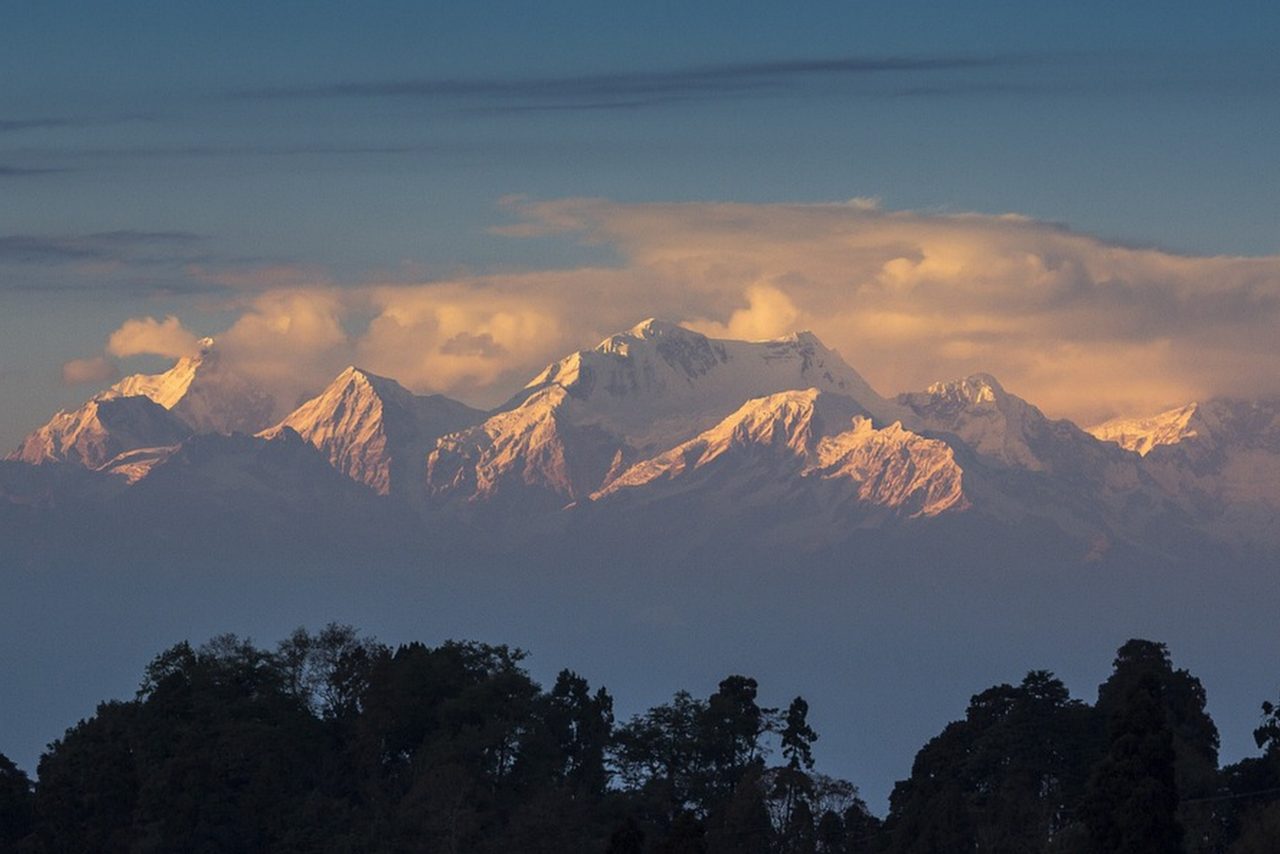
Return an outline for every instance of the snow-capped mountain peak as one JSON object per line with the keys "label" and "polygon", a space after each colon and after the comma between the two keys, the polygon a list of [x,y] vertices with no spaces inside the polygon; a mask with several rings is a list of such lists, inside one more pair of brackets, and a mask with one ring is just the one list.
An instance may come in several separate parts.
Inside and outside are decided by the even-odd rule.
{"label": "snow-capped mountain peak", "polygon": [[392,379],[382,377],[351,365],[339,374],[319,395],[307,401],[263,436],[274,436],[287,429],[294,431],[327,457],[333,467],[382,494],[407,491],[420,484],[428,450],[439,436],[475,423],[483,414],[441,395],[417,396]]}
{"label": "snow-capped mountain peak", "polygon": [[859,374],[809,332],[766,341],[719,340],[666,321],[650,319],[606,339],[592,349],[578,351],[549,366],[485,423],[439,444],[428,466],[429,490],[439,498],[464,497],[469,501],[492,499],[502,489],[543,491],[566,503],[596,492],[630,463],[675,446],[716,425],[748,401],[782,392],[811,389],[848,396],[878,420],[889,421],[900,415],[901,408],[878,395]]}
{"label": "snow-capped mountain peak", "polygon": [[815,388],[785,391],[748,401],[718,424],[666,453],[635,465],[611,484],[608,492],[705,465],[736,449],[751,448],[779,448],[800,460],[813,457],[823,433],[847,427],[856,417],[866,415],[866,410],[850,397],[821,392]]}
{"label": "snow-capped mountain peak", "polygon": [[171,411],[197,432],[250,433],[260,430],[270,424],[275,406],[275,401],[250,378],[228,364],[212,338],[203,338],[197,355],[183,357],[169,370],[153,375],[138,374],[126,377],[98,396],[102,398],[136,396],[145,396]]}
{"label": "snow-capped mountain peak", "polygon": [[1122,447],[1145,456],[1158,446],[1176,444],[1186,439],[1204,435],[1206,428],[1199,403],[1193,402],[1183,406],[1144,418],[1115,418],[1089,428],[1088,432],[1103,441],[1114,442]]}
{"label": "snow-capped mountain peak", "polygon": [[102,467],[120,453],[143,447],[175,444],[191,434],[190,428],[162,406],[144,395],[92,398],[76,410],[59,412],[46,424],[29,435],[9,459],[34,464],[53,462],[66,462],[94,469]]}
{"label": "snow-capped mountain peak", "polygon": [[702,337],[697,333],[671,321],[650,317],[640,322],[621,335],[613,336],[601,344],[603,348],[607,342],[615,339],[628,337],[633,338],[650,339],[662,337],[675,337],[679,338]]}
{"label": "snow-capped mountain peak", "polygon": [[153,375],[137,374],[125,377],[98,396],[102,399],[117,397],[144,396],[171,411],[187,392],[195,378],[196,372],[204,362],[208,351],[196,356],[184,356],[169,370]]}
{"label": "snow-capped mountain peak", "polygon": [[670,412],[696,417],[711,410],[718,421],[747,399],[780,391],[813,387],[854,397],[870,411],[886,418],[897,410],[872,389],[859,374],[809,332],[766,341],[717,340],[670,322],[650,318],[625,332],[610,336],[591,350],[578,351],[545,368],[505,409],[524,404],[552,385],[562,388],[574,399],[587,402],[602,421],[646,445],[649,438],[636,435]]}
{"label": "snow-capped mountain peak", "polygon": [[1082,431],[1065,421],[1051,421],[1036,407],[1008,392],[991,374],[977,373],[960,379],[932,384],[925,391],[900,395],[896,400],[914,415],[914,424],[922,429],[954,434],[980,455],[998,464],[1035,471],[1051,468],[1050,458],[1059,455],[1053,446],[1080,440],[1091,441]]}
{"label": "snow-capped mountain peak", "polygon": [[929,386],[924,393],[929,399],[929,405],[934,406],[945,405],[961,408],[991,406],[997,408],[1007,404],[1011,398],[995,377],[987,373],[976,373],[960,379],[944,382],[937,382]]}
{"label": "snow-capped mountain peak", "polygon": [[1275,546],[1280,499],[1280,401],[1208,400],[1147,418],[1115,420],[1086,433],[1067,420],[1053,420],[988,374],[977,373],[887,401],[811,332],[765,341],[718,340],[670,322],[650,319],[549,365],[511,402],[487,414],[438,395],[419,396],[395,381],[352,365],[280,422],[255,436],[218,434],[261,421],[271,404],[211,340],[161,374],[131,376],[32,433],[0,469],[0,502],[55,502],[81,488],[90,499],[148,492],[164,500],[216,486],[222,506],[236,506],[241,488],[299,509],[309,500],[375,502],[374,493],[403,497],[428,525],[448,518],[533,535],[569,504],[575,509],[555,519],[609,529],[649,525],[662,534],[686,524],[708,533],[772,531],[792,544],[834,543],[861,528],[973,509],[972,517],[1013,525],[1031,519],[1086,542],[1155,543],[1153,531]]}
{"label": "snow-capped mountain peak", "polygon": [[1112,419],[1089,430],[1097,437],[1143,455],[1144,470],[1200,520],[1231,540],[1277,542],[1280,508],[1280,400],[1237,400],[1218,398],[1190,404],[1149,417]]}
{"label": "snow-capped mountain peak", "polygon": [[[878,429],[859,402],[847,396],[811,388],[783,392],[748,401],[714,427],[656,457],[637,463],[591,497],[597,502],[625,501],[646,504],[700,500],[695,519],[745,513],[751,517],[772,508],[776,518],[797,521],[784,512],[788,506],[810,506],[810,514],[824,522],[858,520],[873,516],[924,517],[967,508],[961,470],[947,444],[915,434],[897,422]],[[826,536],[838,536],[844,524],[837,524]]]}

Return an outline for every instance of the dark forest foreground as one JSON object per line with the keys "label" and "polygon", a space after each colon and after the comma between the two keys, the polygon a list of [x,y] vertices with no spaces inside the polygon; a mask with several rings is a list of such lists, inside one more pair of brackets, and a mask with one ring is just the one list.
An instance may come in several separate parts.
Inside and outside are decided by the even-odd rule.
{"label": "dark forest foreground", "polygon": [[49,747],[38,768],[38,785],[0,756],[0,850],[23,852],[137,851],[532,852],[939,852],[1273,852],[1280,849],[1280,710],[1267,702],[1255,736],[1262,755],[1218,768],[1218,731],[1205,710],[1205,693],[1198,678],[1173,666],[1164,645],[1136,639],[1123,645],[1094,705],[1073,698],[1048,671],[1031,671],[1019,685],[1001,684],[974,695],[963,719],[950,724],[918,752],[909,778],[896,785],[884,820],[871,814],[852,783],[815,772],[815,733],[803,697],[777,709],[760,705],[756,680],[733,674],[704,700],[685,693],[626,722],[615,721],[610,693],[566,669],[546,691],[529,677],[517,650],[474,643],[386,647],[340,625],[313,634],[300,630],[270,651],[233,636],[169,648],[149,665],[135,700],[105,703]]}

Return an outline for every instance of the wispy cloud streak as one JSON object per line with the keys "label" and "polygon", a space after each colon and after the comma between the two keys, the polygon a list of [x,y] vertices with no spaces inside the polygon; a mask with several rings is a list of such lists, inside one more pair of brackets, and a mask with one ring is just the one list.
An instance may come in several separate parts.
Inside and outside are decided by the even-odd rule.
{"label": "wispy cloud streak", "polygon": [[668,70],[619,72],[522,79],[487,79],[431,78],[370,81],[342,81],[315,85],[268,87],[235,91],[231,97],[249,99],[408,98],[532,102],[525,109],[601,109],[634,108],[668,101],[777,91],[822,78],[842,78],[1003,68],[1035,61],[1024,56],[954,56],[928,57],[848,57],[827,59],[739,63]]}
{"label": "wispy cloud streak", "polygon": [[229,93],[229,98],[249,100],[396,99],[451,103],[479,113],[523,113],[577,111],[628,111],[693,101],[818,93],[870,98],[969,97],[973,96],[1048,97],[1176,92],[1244,96],[1274,95],[1280,87],[1280,71],[1271,60],[1227,67],[1204,57],[1157,57],[1123,53],[1066,53],[859,57],[723,64],[661,70],[643,70],[529,78],[422,78],[332,81],[324,83],[243,89]]}
{"label": "wispy cloud streak", "polygon": [[0,134],[33,130],[92,127],[138,121],[154,121],[158,116],[150,113],[129,113],[115,116],[42,116],[26,118],[0,118]]}
{"label": "wispy cloud streak", "polygon": [[161,246],[190,246],[202,240],[199,235],[181,231],[155,231],[117,230],[79,235],[32,235],[22,234],[0,235],[0,263],[13,264],[53,264],[89,261],[121,260],[136,256],[139,251]]}
{"label": "wispy cloud streak", "polygon": [[75,170],[59,167],[28,167],[0,164],[0,178],[11,177],[27,177],[54,174],[66,173]]}

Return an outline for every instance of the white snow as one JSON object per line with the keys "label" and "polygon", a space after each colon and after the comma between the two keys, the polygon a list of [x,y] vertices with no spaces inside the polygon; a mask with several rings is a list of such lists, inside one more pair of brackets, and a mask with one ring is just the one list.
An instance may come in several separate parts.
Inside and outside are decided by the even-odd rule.
{"label": "white snow", "polygon": [[273,399],[249,378],[226,363],[212,339],[204,338],[198,355],[181,358],[170,370],[154,375],[131,375],[97,396],[101,398],[142,395],[171,411],[197,432],[214,432],[228,434],[234,432],[254,433],[270,425],[275,405]]}
{"label": "white snow", "polygon": [[1194,402],[1153,416],[1142,418],[1116,418],[1088,428],[1088,432],[1101,440],[1112,442],[1144,456],[1157,446],[1175,444],[1187,438],[1199,435],[1204,427],[1199,416],[1200,404]]}
{"label": "white snow", "polygon": [[503,508],[502,519],[519,523],[576,502],[608,508],[654,507],[675,500],[711,522],[745,511],[808,536],[892,519],[924,518],[971,509],[1011,522],[1035,516],[1074,533],[1139,540],[1162,525],[1192,526],[1226,542],[1280,544],[1280,401],[1208,400],[1147,417],[1114,419],[1084,432],[1069,421],[1052,419],[981,372],[887,400],[810,332],[767,341],[720,340],[652,318],[548,366],[502,408],[486,414],[439,395],[417,396],[394,381],[351,366],[315,396],[269,428],[273,401],[223,358],[212,341],[162,374],[130,376],[31,433],[8,459],[31,464],[70,464],[114,475],[116,484],[156,483],[179,492],[189,482],[306,500],[308,488],[326,496],[353,486],[329,468],[379,493],[404,496],[421,509]]}
{"label": "white snow", "polygon": [[479,420],[483,413],[441,396],[417,396],[393,380],[350,366],[325,389],[262,435],[273,436],[287,426],[323,453],[333,467],[382,494],[422,485],[427,453],[439,436]]}
{"label": "white snow", "polygon": [[[878,429],[858,401],[848,396],[811,389],[779,393],[749,401],[713,428],[649,460],[636,464],[592,497],[598,501],[626,493],[656,495],[690,488],[684,481],[702,476],[715,479],[717,465],[729,464],[728,475],[736,481],[765,482],[776,479],[778,460],[792,461],[791,478],[798,482],[812,481],[842,484],[842,500],[902,511],[903,517],[931,516],[969,506],[962,489],[963,473],[946,443],[921,436],[903,428],[899,421]],[[707,490],[711,502],[722,492]],[[739,494],[739,500],[751,500],[752,496]]]}
{"label": "white snow", "polygon": [[569,502],[603,487],[605,478],[620,467],[613,463],[647,457],[687,440],[718,423],[748,400],[787,390],[814,388],[850,396],[874,416],[887,420],[901,411],[876,393],[859,374],[809,332],[757,342],[714,339],[668,322],[649,319],[625,332],[605,338],[595,349],[576,352],[544,369],[500,412],[472,430],[442,440],[429,462],[428,487],[438,496],[462,494],[469,500],[490,498],[503,484],[549,490]]}
{"label": "white snow", "polygon": [[177,443],[191,433],[190,429],[163,407],[143,396],[92,398],[76,410],[59,412],[47,423],[29,435],[18,449],[7,458],[29,463],[66,462],[97,469],[119,454],[139,447]]}

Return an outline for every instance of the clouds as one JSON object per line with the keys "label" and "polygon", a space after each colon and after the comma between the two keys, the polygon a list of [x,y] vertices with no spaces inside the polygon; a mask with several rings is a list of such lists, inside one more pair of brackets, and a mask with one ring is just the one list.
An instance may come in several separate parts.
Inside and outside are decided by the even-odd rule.
{"label": "clouds", "polygon": [[327,279],[324,269],[275,257],[232,255],[220,249],[214,241],[205,235],[183,230],[119,229],[85,233],[32,233],[0,234],[0,290],[38,292],[94,292],[110,296],[201,296],[276,289],[290,285],[310,285]]}
{"label": "clouds", "polygon": [[631,110],[713,100],[808,95],[891,99],[906,98],[955,99],[977,97],[1045,98],[1086,95],[1105,97],[1134,92],[1197,91],[1214,94],[1272,96],[1275,88],[1274,68],[1226,71],[1222,60],[1183,54],[1173,63],[1179,73],[1169,73],[1169,58],[1140,52],[985,52],[849,56],[734,62],[670,68],[631,69],[546,77],[414,77],[350,80],[242,89],[227,93],[229,99],[245,101],[314,100],[391,100],[445,104],[488,113],[506,113]]}
{"label": "clouds", "polygon": [[199,338],[184,327],[176,317],[168,316],[162,322],[150,317],[130,319],[110,335],[106,347],[107,353],[120,358],[144,354],[157,355],[175,359],[196,354],[199,350]]}
{"label": "clouds", "polygon": [[520,211],[529,230],[558,231],[621,248],[630,267],[687,284],[690,304],[680,316],[715,332],[771,330],[782,318],[811,329],[840,350],[883,391],[896,391],[976,370],[989,370],[1049,410],[1086,419],[1217,393],[1280,393],[1275,371],[1280,355],[1272,332],[1280,321],[1280,258],[1199,257],[1119,244],[1025,217],[882,210],[862,202],[829,205],[619,204],[603,200],[571,199],[525,205]]}
{"label": "clouds", "polygon": [[215,289],[216,285],[188,272],[187,267],[209,258],[204,237],[187,231],[123,229],[103,232],[50,234],[0,234],[0,291],[92,291],[131,294],[157,294],[201,292]]}
{"label": "clouds", "polygon": [[62,366],[62,380],[65,385],[78,385],[92,383],[106,383],[118,377],[118,368],[115,362],[103,356],[95,356],[70,360]]}
{"label": "clouds", "polygon": [[283,288],[252,296],[245,310],[229,328],[215,336],[219,351],[236,367],[252,376],[288,410],[302,397],[321,388],[348,364],[352,363],[355,350],[351,336],[343,326],[343,318],[355,309],[360,297],[358,293],[349,294],[350,299],[345,303],[338,291],[319,285],[314,288]]}
{"label": "clouds", "polygon": [[142,122],[153,121],[158,117],[154,114],[132,113],[124,113],[119,115],[76,116],[67,115],[55,116],[48,115],[22,118],[0,118],[0,134],[16,133],[25,131],[91,127],[131,122]]}
{"label": "clouds", "polygon": [[49,235],[16,234],[0,235],[0,264],[60,264],[89,261],[139,261],[154,256],[158,249],[189,246],[200,241],[199,235],[177,231],[153,231],[117,230],[85,234]]}
{"label": "clouds", "polygon": [[[519,222],[499,231],[513,237],[550,236],[614,248],[622,260],[616,265],[463,277],[420,283],[377,283],[347,288],[294,282],[244,296],[240,317],[218,337],[227,352],[284,394],[312,392],[349,362],[398,379],[417,390],[450,393],[480,404],[496,404],[554,359],[655,314],[715,335],[748,338],[774,337],[807,327],[837,349],[884,394],[985,370],[1051,413],[1088,421],[1118,413],[1139,413],[1213,394],[1255,395],[1280,392],[1280,257],[1193,256],[1117,243],[1021,216],[886,210],[865,199],[833,204],[625,204],[602,199],[506,200]],[[129,323],[112,337],[111,352],[160,352],[178,353],[192,340],[175,318]]]}
{"label": "clouds", "polygon": [[201,347],[198,337],[185,328],[177,317],[170,315],[163,320],[147,317],[129,319],[109,335],[102,354],[69,360],[63,364],[61,374],[64,385],[103,384],[117,378],[120,374],[118,359],[144,355],[160,356],[175,359],[196,354]]}
{"label": "clouds", "polygon": [[909,75],[982,69],[1004,69],[1029,63],[1025,57],[985,55],[938,55],[930,56],[852,56],[815,59],[729,63],[670,69],[636,70],[537,78],[488,79],[428,78],[336,82],[317,85],[271,87],[233,92],[233,98],[257,99],[392,98],[490,103],[501,110],[629,109],[690,100],[777,92],[822,80]]}

